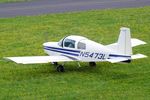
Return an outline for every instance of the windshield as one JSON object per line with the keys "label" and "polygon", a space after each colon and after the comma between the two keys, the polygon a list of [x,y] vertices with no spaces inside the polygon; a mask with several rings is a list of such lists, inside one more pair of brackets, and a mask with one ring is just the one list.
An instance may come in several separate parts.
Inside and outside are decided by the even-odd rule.
{"label": "windshield", "polygon": [[67,39],[65,39],[64,44],[65,47],[74,48],[75,48],[75,40]]}

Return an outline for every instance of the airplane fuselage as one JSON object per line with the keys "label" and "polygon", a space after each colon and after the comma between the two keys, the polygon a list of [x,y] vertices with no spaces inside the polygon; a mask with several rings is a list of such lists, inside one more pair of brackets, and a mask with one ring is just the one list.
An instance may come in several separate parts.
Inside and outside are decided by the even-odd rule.
{"label": "airplane fuselage", "polygon": [[[45,53],[46,53],[51,56],[59,56],[61,55],[66,56],[74,60],[85,62],[90,62],[94,61],[95,62],[100,61],[104,61],[109,58],[110,52],[106,47],[100,44],[95,42],[88,39],[86,39],[82,38],[77,41],[77,38],[76,40],[73,47],[66,47],[65,44],[64,45],[66,39],[68,39],[67,37],[61,41],[63,45],[59,45],[59,42],[47,42],[43,44]],[[81,47],[78,46],[82,45],[81,46]]]}

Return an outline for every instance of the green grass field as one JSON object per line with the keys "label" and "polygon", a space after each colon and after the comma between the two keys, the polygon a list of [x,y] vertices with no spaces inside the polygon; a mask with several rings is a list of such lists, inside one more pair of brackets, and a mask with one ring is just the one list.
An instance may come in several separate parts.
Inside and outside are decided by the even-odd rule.
{"label": "green grass field", "polygon": [[0,3],[7,3],[20,2],[30,1],[32,0],[0,0]]}
{"label": "green grass field", "polygon": [[[148,100],[150,99],[150,45],[150,7],[144,7],[142,8],[135,8],[127,9],[99,10],[79,12],[74,13],[54,14],[35,16],[26,17],[6,18],[0,19],[0,86],[0,99],[6,100],[9,99],[14,100],[18,99],[29,100],[39,99],[52,100],[57,100],[61,99],[66,100],[80,99],[91,100],[91,99],[96,100]],[[3,61],[3,57],[10,56],[26,56],[45,55],[43,51],[42,43],[45,42],[45,37],[44,33],[47,32],[49,41],[59,41],[62,37],[73,34],[84,36],[95,41],[100,43],[107,44],[114,43],[117,39],[119,34],[119,30],[121,26],[125,26],[131,28],[132,37],[141,39],[149,44],[133,48],[134,54],[139,53],[145,54],[149,57],[145,59],[135,60],[129,64],[112,64],[107,62],[97,63],[97,68],[90,68],[87,63],[81,63],[82,67],[77,69],[77,65],[75,62],[71,63],[67,63],[65,66],[65,73],[60,73],[56,72],[53,66],[49,64],[19,65],[12,62]]]}

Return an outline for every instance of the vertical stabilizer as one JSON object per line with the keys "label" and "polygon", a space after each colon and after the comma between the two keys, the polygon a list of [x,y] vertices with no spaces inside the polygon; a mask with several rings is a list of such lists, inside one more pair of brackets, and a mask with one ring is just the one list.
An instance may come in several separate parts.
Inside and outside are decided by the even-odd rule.
{"label": "vertical stabilizer", "polygon": [[123,28],[120,28],[120,34],[118,40],[117,47],[118,45],[118,50],[117,50],[119,54],[128,55],[128,56],[132,55],[131,39],[130,30],[130,29],[125,27],[121,27]]}

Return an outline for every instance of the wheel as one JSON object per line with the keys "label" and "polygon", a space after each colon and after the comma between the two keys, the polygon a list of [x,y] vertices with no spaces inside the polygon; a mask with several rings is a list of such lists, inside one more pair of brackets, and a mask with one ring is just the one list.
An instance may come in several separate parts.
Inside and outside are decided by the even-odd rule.
{"label": "wheel", "polygon": [[96,67],[96,63],[94,62],[89,62],[89,66],[94,67]]}
{"label": "wheel", "polygon": [[57,67],[57,71],[60,72],[64,72],[64,67],[62,65],[58,65]]}

